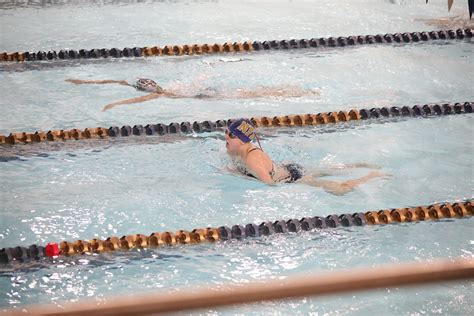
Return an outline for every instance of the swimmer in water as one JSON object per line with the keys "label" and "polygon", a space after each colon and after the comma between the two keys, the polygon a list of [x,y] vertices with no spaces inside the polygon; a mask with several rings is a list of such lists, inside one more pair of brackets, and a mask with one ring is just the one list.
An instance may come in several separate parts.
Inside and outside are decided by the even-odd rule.
{"label": "swimmer in water", "polygon": [[[374,178],[387,177],[388,175],[375,171],[371,172],[365,176],[357,179],[339,182],[319,179],[317,176],[309,174],[298,164],[292,163],[280,165],[276,165],[271,159],[263,150],[256,134],[255,129],[250,120],[244,118],[233,121],[225,131],[226,148],[228,153],[233,159],[239,171],[243,174],[257,179],[268,184],[289,183],[304,183],[315,187],[319,187],[330,193],[337,195],[342,195],[351,191],[356,187]],[[369,164],[360,163],[358,164],[344,165],[339,167],[339,169],[357,168],[379,168]],[[331,175],[331,173],[318,174],[319,177],[324,176]],[[252,141],[257,140],[259,147],[255,146]]]}
{"label": "swimmer in water", "polygon": [[120,105],[138,103],[162,97],[175,98],[194,98],[198,99],[209,98],[251,98],[274,97],[300,97],[310,95],[318,95],[321,93],[316,89],[306,89],[296,86],[266,87],[258,87],[252,90],[244,89],[239,89],[224,93],[211,88],[205,89],[194,95],[179,93],[170,89],[164,89],[154,81],[150,79],[139,78],[133,85],[124,80],[90,80],[68,79],[64,81],[76,84],[116,84],[133,87],[140,91],[148,92],[148,94],[143,96],[124,100],[108,104],[101,111],[106,111]]}

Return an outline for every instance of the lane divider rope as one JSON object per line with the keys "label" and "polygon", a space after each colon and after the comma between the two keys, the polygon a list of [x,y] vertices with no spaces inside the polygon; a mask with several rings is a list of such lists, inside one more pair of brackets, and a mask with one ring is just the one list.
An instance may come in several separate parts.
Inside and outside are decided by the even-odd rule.
{"label": "lane divider rope", "polygon": [[[260,279],[256,281],[223,284],[195,285],[191,288],[182,288],[170,290],[166,288],[156,291],[138,292],[134,287],[133,294],[118,294],[104,298],[100,297],[100,303],[88,297],[73,303],[61,302],[61,306],[56,302],[48,304],[22,305],[20,310],[13,308],[5,310],[9,314],[22,316],[27,312],[35,315],[52,316],[95,316],[112,315],[116,316],[202,313],[202,310],[213,310],[231,305],[234,310],[237,304],[261,304],[261,301],[270,301],[313,297],[356,292],[379,289],[379,293],[384,293],[389,288],[411,287],[432,284],[436,286],[447,286],[446,281],[457,281],[466,283],[474,278],[474,261],[472,257],[465,256],[456,258],[427,260],[423,262],[395,263],[357,268],[331,270],[333,269],[306,271],[298,275],[293,275],[280,279]],[[429,292],[433,288],[425,287],[424,291]]]}
{"label": "lane divider rope", "polygon": [[[227,127],[234,119],[212,121],[171,123],[167,124],[155,124],[127,126],[98,127],[82,129],[39,131],[32,133],[20,132],[7,135],[0,135],[0,144],[26,144],[50,141],[58,141],[92,139],[101,139],[112,137],[141,136],[175,134],[182,134],[211,132]],[[277,127],[314,126],[342,122],[399,117],[420,117],[472,113],[474,102],[466,102],[450,104],[432,104],[397,107],[388,107],[365,109],[354,109],[347,111],[338,111],[313,114],[292,115],[268,117],[267,116],[251,118],[251,120],[256,127]]]}
{"label": "lane divider rope", "polygon": [[436,220],[447,218],[460,218],[474,216],[474,210],[471,199],[463,202],[436,204],[421,206],[373,211],[362,213],[308,217],[300,219],[279,220],[272,222],[263,222],[259,224],[235,225],[231,227],[223,226],[215,228],[210,227],[194,229],[190,231],[184,230],[179,230],[175,232],[154,232],[148,236],[141,234],[130,235],[119,237],[109,237],[104,240],[99,239],[85,240],[77,240],[73,242],[65,241],[58,243],[52,242],[44,246],[34,245],[23,247],[4,248],[0,250],[0,264],[4,264],[34,260],[40,260],[46,257],[68,256],[91,253],[98,253],[114,251],[126,251],[134,249],[153,248],[183,244],[198,244],[204,242],[213,242],[234,239],[240,240],[249,237],[258,237],[290,232],[295,233],[320,229],[355,226],[374,225],[381,225]]}
{"label": "lane divider rope", "polygon": [[158,46],[125,48],[121,49],[116,48],[108,49],[104,48],[98,49],[86,49],[74,50],[62,49],[58,52],[54,50],[47,51],[27,52],[4,52],[0,53],[0,61],[8,62],[41,61],[76,59],[87,59],[137,57],[166,56],[173,56],[230,53],[258,51],[314,48],[333,47],[339,47],[374,44],[390,44],[423,42],[435,40],[459,40],[467,38],[472,39],[473,29],[465,29],[413,32],[387,34],[347,36],[305,39],[278,40],[262,41],[229,42],[221,44],[166,45],[162,48]]}

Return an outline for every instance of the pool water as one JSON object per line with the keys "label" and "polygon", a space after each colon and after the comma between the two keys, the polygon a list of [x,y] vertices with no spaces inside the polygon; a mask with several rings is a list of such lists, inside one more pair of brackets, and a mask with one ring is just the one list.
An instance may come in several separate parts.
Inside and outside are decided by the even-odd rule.
{"label": "pool water", "polygon": [[[329,126],[259,130],[263,147],[276,162],[293,161],[309,169],[324,169],[343,163],[365,162],[375,164],[392,177],[374,180],[343,196],[332,195],[319,188],[298,184],[270,186],[235,174],[226,150],[222,132],[199,134],[10,146],[0,146],[0,248],[132,234],[253,223],[310,216],[336,214],[472,199],[474,156],[472,114],[453,116],[359,122]],[[472,39],[411,44],[205,56],[1,64],[0,135],[11,132],[224,119],[247,116],[300,114],[371,107],[473,101],[472,76],[474,68]],[[82,299],[99,302],[111,297],[154,291],[176,292],[210,286],[220,289],[230,284],[244,287],[250,282],[289,278],[294,275],[324,273],[329,270],[458,257],[472,258],[474,254],[474,218],[373,227],[357,227],[280,235],[254,239],[74,257],[0,266],[0,310],[40,303],[60,305]],[[303,38],[432,30],[421,19],[466,16],[467,4],[456,2],[448,14],[445,1],[353,1],[318,1],[314,3],[157,2],[107,1],[86,5],[73,1],[59,1],[49,4],[12,6],[13,1],[0,4],[3,35],[0,51],[47,50],[225,42],[232,41]],[[213,314],[288,314],[290,309],[297,314],[470,314],[474,313],[473,282],[443,283],[437,285],[281,301],[275,301],[204,311]],[[220,91],[289,85],[318,90],[321,94],[298,98],[210,99],[158,99],[138,104],[124,105],[103,113],[99,110],[107,103],[143,95],[131,88],[118,85],[73,85],[64,79],[108,79],[133,81],[138,77],[152,78],[164,87],[190,93],[207,87]],[[334,181],[364,176],[369,169],[356,169],[326,178]]]}

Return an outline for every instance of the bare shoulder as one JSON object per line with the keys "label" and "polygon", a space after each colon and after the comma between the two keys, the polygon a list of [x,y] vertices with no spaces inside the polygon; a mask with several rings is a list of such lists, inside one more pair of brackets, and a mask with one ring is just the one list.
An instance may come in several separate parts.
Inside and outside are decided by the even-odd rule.
{"label": "bare shoulder", "polygon": [[273,163],[270,157],[262,150],[258,148],[256,149],[252,149],[247,155],[246,160],[246,164],[252,167],[262,167],[266,169],[271,168],[271,167]]}
{"label": "bare shoulder", "polygon": [[247,159],[252,158],[252,159],[259,158],[267,158],[268,156],[264,151],[257,147],[253,147],[255,148],[250,149],[247,154]]}

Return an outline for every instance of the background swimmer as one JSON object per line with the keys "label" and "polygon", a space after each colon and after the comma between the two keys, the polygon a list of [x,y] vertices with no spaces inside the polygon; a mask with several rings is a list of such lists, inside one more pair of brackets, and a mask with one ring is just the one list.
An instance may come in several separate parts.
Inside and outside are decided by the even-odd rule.
{"label": "background swimmer", "polygon": [[[266,153],[262,149],[254,128],[250,121],[246,119],[238,119],[229,126],[225,133],[226,147],[228,154],[232,157],[237,168],[242,174],[258,179],[268,184],[287,183],[291,183],[298,182],[321,188],[330,193],[338,195],[343,195],[353,190],[354,188],[375,178],[388,177],[389,175],[374,171],[361,178],[339,182],[319,179],[321,177],[335,174],[330,171],[314,174],[310,174],[299,165],[294,163],[280,165],[276,165]],[[362,168],[379,168],[370,164],[358,163],[360,164],[340,165],[335,168],[339,169]],[[252,140],[257,140],[259,147],[252,144]]]}
{"label": "background swimmer", "polygon": [[244,99],[248,98],[295,97],[299,97],[311,95],[321,95],[318,89],[305,89],[301,87],[288,85],[284,86],[266,87],[258,87],[254,89],[238,89],[231,91],[220,91],[210,88],[200,89],[199,93],[187,94],[183,91],[174,91],[174,89],[164,89],[154,81],[150,79],[139,78],[133,85],[124,80],[90,80],[68,79],[64,81],[76,84],[118,84],[133,87],[140,91],[149,92],[149,94],[142,96],[115,102],[105,106],[101,111],[106,111],[120,105],[138,103],[161,97],[178,98],[239,98]]}
{"label": "background swimmer", "polygon": [[442,29],[456,29],[460,28],[465,29],[474,28],[474,21],[466,17],[460,16],[450,16],[452,17],[429,18],[416,18],[415,21],[420,21],[425,23],[430,26],[434,26],[438,27]]}

